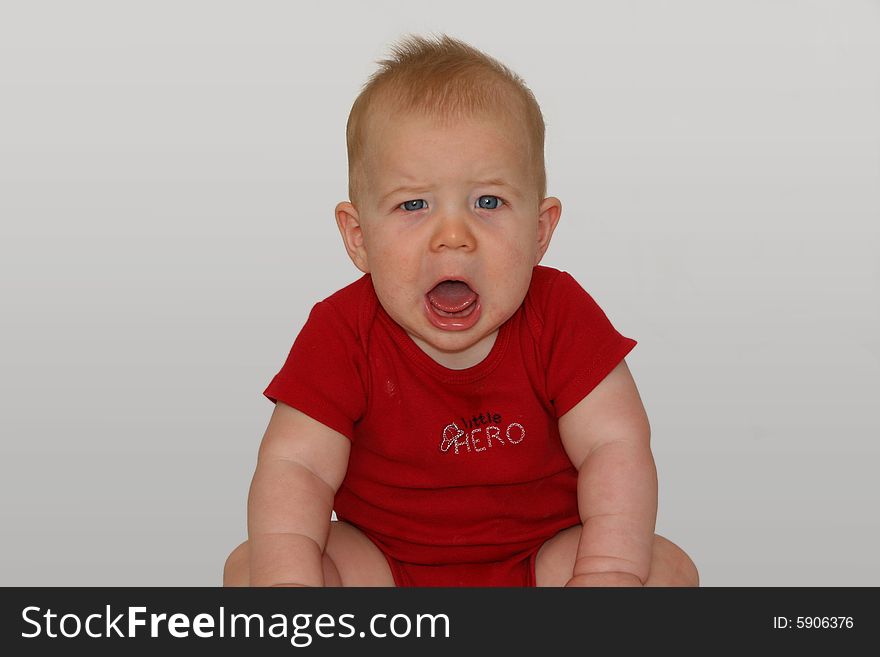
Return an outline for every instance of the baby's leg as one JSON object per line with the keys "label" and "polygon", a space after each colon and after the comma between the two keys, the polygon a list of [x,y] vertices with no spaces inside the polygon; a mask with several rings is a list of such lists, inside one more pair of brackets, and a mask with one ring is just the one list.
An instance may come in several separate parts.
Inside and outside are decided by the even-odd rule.
{"label": "baby's leg", "polygon": [[[394,581],[387,561],[382,553],[370,539],[354,526],[342,521],[332,521],[323,558],[323,571],[326,586],[394,586]],[[248,544],[246,540],[230,554],[225,563],[223,575],[223,585],[231,587],[250,586]]]}
{"label": "baby's leg", "polygon": [[[576,525],[560,532],[545,542],[537,554],[535,568],[536,586],[564,586],[572,576],[582,525]],[[668,539],[655,534],[650,572],[645,587],[694,587],[699,585],[699,578],[697,569],[686,553]]]}

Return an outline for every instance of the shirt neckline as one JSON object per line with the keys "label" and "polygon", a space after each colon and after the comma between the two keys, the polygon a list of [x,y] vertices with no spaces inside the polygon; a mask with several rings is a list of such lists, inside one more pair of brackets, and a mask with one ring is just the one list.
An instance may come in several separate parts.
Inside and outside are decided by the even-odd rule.
{"label": "shirt neckline", "polygon": [[394,321],[381,304],[376,296],[376,301],[378,308],[378,314],[391,333],[394,340],[409,358],[409,360],[436,379],[444,383],[452,383],[465,384],[474,382],[488,376],[500,363],[506,351],[513,318],[520,312],[521,308],[510,318],[500,326],[494,343],[489,353],[482,361],[470,367],[463,369],[455,369],[449,368],[437,362],[421,349],[401,326]]}

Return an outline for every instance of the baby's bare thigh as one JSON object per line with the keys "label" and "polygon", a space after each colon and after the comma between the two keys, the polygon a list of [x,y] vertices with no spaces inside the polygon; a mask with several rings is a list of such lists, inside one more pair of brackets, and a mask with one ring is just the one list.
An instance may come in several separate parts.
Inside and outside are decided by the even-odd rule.
{"label": "baby's bare thigh", "polygon": [[[323,572],[326,586],[394,586],[393,577],[385,557],[370,539],[355,527],[343,521],[332,521],[323,558]],[[250,582],[248,569],[249,565],[248,543],[245,541],[235,549],[226,561],[223,579],[224,586],[249,586]]]}
{"label": "baby's bare thigh", "polygon": [[[583,525],[576,525],[560,532],[546,541],[539,551],[536,558],[536,586],[565,586],[572,576]],[[681,548],[664,537],[654,534],[651,561],[648,577],[644,585],[648,587],[699,587],[699,573],[692,560]]]}
{"label": "baby's bare thigh", "polygon": [[329,556],[338,571],[342,586],[381,587],[391,587],[395,586],[392,574],[386,558],[376,545],[361,531],[349,523],[342,521],[332,521],[325,552]]}
{"label": "baby's bare thigh", "polygon": [[563,587],[572,577],[582,526],[577,525],[561,531],[544,543],[536,555],[535,578],[537,587]]}

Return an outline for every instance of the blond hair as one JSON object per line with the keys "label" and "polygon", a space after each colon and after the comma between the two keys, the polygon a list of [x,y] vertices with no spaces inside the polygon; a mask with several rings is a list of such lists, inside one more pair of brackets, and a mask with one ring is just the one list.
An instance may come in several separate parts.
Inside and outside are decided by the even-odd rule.
{"label": "blond hair", "polygon": [[534,95],[519,76],[502,63],[460,40],[442,34],[433,41],[417,35],[408,35],[391,47],[392,57],[377,61],[380,67],[363,86],[351,109],[346,128],[349,178],[349,199],[357,206],[367,187],[365,161],[368,119],[377,109],[386,113],[412,113],[432,118],[447,125],[463,118],[479,115],[504,115],[518,120],[523,126],[537,190],[539,204],[546,194],[546,173],[544,161],[545,126],[542,113]]}

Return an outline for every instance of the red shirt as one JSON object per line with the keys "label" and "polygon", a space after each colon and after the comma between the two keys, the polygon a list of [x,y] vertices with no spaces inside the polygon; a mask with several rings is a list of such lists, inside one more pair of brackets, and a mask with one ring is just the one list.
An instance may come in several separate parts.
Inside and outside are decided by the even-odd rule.
{"label": "red shirt", "polygon": [[524,303],[500,329],[491,352],[482,362],[463,370],[446,369],[423,352],[380,305],[368,274],[315,305],[283,365],[263,394],[272,401],[280,400],[350,438],[351,448],[347,474],[335,496],[336,517],[357,526],[387,553],[401,561],[426,564],[495,561],[532,550],[559,531],[579,523],[576,488],[578,474],[564,450],[558,433],[558,419],[588,394],[637,343],[617,332],[596,302],[568,273],[537,265]]}

